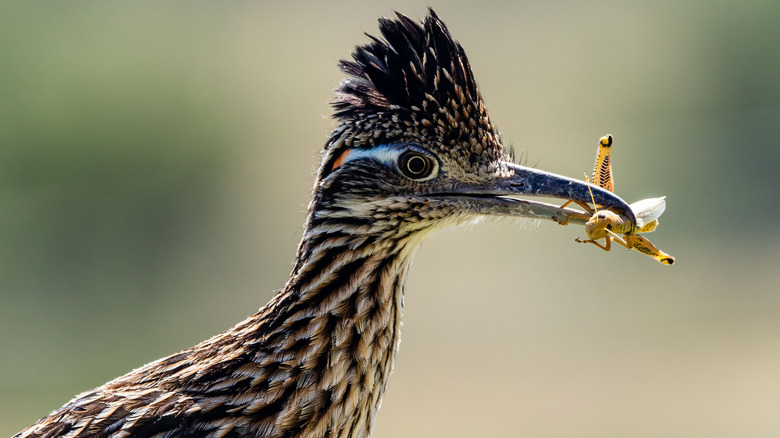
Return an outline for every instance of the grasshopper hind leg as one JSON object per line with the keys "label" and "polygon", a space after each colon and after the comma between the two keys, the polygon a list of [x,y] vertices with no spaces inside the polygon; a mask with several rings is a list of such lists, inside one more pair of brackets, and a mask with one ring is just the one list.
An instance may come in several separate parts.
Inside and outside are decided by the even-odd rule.
{"label": "grasshopper hind leg", "polygon": [[613,143],[613,139],[612,135],[608,134],[599,139],[599,146],[597,158],[594,168],[593,179],[593,183],[606,190],[614,193],[614,182],[611,164],[611,148]]}
{"label": "grasshopper hind leg", "polygon": [[[597,185],[602,188],[614,192],[614,186],[610,156],[613,139],[612,135],[608,134],[600,138],[599,143],[599,149],[593,175],[593,184]],[[582,208],[587,214],[587,216],[583,214],[582,218],[587,219],[598,211],[599,206],[594,203],[593,209],[586,203],[581,201],[569,200],[564,203],[560,208],[564,208],[571,204],[575,204]],[[569,221],[569,217],[564,221],[560,221],[560,225],[567,225]],[[591,182],[586,173],[585,176],[585,181],[589,183]]]}
{"label": "grasshopper hind leg", "polygon": [[663,252],[654,245],[646,238],[640,235],[634,235],[632,238],[633,247],[639,252],[647,255],[666,265],[673,265],[676,259],[672,256]]}

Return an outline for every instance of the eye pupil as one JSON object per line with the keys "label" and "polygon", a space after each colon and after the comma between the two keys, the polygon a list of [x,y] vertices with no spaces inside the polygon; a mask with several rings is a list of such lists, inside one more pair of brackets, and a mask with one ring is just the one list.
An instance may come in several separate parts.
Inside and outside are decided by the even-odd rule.
{"label": "eye pupil", "polygon": [[425,172],[427,165],[426,160],[419,156],[412,156],[407,162],[407,170],[411,173],[415,175],[419,175]]}
{"label": "eye pupil", "polygon": [[399,159],[399,167],[402,173],[406,176],[413,179],[419,179],[427,177],[432,173],[434,167],[430,157],[417,152],[411,151],[402,154]]}

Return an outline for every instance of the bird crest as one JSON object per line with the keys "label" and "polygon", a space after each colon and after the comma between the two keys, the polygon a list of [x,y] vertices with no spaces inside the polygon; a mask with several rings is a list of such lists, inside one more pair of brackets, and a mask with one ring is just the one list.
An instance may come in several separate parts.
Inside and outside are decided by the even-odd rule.
{"label": "bird crest", "polygon": [[497,161],[504,157],[503,149],[497,132],[491,123],[463,47],[453,39],[443,21],[430,9],[422,25],[397,12],[396,19],[380,18],[379,23],[382,39],[369,35],[370,43],[356,47],[352,55],[353,61],[341,60],[340,67],[349,77],[336,90],[336,100],[332,103],[339,125],[326,145],[325,169],[330,169],[343,148],[366,148],[394,142],[421,142],[432,150],[450,155],[466,169],[475,170],[478,166]]}

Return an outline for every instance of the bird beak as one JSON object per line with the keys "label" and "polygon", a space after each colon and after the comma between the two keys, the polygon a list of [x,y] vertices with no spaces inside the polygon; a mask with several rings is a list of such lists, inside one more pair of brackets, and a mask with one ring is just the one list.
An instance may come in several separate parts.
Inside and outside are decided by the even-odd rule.
{"label": "bird beak", "polygon": [[479,214],[521,217],[552,220],[561,223],[586,223],[590,215],[584,215],[581,210],[565,208],[547,203],[516,198],[520,196],[548,197],[599,205],[603,208],[610,208],[623,214],[636,224],[636,219],[634,213],[626,202],[613,193],[600,187],[578,180],[548,172],[507,162],[508,175],[484,184],[470,184],[466,187],[461,187],[457,190],[468,199],[460,198],[471,206],[471,210]]}

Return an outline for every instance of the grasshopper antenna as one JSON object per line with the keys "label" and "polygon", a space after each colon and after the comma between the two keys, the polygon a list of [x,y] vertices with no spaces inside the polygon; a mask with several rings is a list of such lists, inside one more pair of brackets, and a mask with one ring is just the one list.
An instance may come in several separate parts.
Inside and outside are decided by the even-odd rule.
{"label": "grasshopper antenna", "polygon": [[[598,212],[598,206],[595,202],[595,199],[591,188],[589,184],[588,188],[593,205],[594,209],[594,214]],[[587,183],[590,184],[590,181],[588,176],[587,173],[584,173],[584,176]]]}

